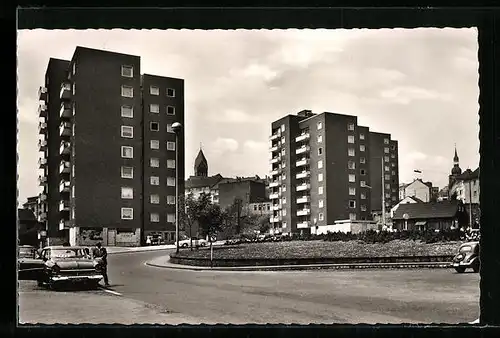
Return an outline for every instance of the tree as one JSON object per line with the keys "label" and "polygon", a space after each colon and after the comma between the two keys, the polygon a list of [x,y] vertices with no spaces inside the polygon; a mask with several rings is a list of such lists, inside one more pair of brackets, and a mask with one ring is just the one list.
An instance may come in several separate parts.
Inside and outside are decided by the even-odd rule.
{"label": "tree", "polygon": [[192,245],[193,229],[197,224],[199,227],[199,221],[201,214],[205,212],[209,205],[211,205],[211,199],[210,194],[202,193],[196,200],[191,192],[189,195],[180,198],[179,205],[179,223],[182,224],[184,231],[187,231],[190,239],[190,247],[192,251]]}
{"label": "tree", "polygon": [[202,209],[201,208],[197,219],[201,231],[204,236],[208,236],[209,241],[212,246],[212,240],[217,234],[219,232],[223,230],[222,225],[226,217],[226,215],[219,205],[213,204],[211,202]]}

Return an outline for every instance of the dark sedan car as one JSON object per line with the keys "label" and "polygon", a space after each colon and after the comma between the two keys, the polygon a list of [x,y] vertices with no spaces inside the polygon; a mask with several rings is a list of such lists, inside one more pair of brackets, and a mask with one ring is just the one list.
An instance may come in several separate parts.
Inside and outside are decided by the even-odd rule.
{"label": "dark sedan car", "polygon": [[480,268],[479,251],[479,242],[475,241],[471,242],[468,242],[461,245],[458,253],[453,259],[452,265],[455,270],[459,273],[463,273],[466,269],[471,268],[474,272],[478,273]]}
{"label": "dark sedan car", "polygon": [[84,284],[91,287],[98,287],[98,284],[103,277],[102,272],[101,262],[97,259],[92,258],[89,248],[77,246],[70,247],[66,246],[50,246],[42,249],[40,257],[43,262],[43,268],[37,279],[39,286],[47,285],[51,287],[65,283],[75,283]]}
{"label": "dark sedan car", "polygon": [[29,245],[22,245],[18,247],[18,280],[35,280],[39,271],[41,270],[42,265],[42,261],[37,258],[36,247]]}

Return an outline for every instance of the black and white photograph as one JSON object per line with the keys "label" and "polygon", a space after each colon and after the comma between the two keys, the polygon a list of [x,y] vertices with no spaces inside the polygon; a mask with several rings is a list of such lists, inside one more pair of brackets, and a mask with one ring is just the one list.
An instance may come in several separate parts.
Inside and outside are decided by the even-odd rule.
{"label": "black and white photograph", "polygon": [[18,319],[21,324],[384,324],[479,323],[481,201],[480,197],[478,28],[390,29],[277,29],[245,30],[159,29],[19,30],[17,38],[18,174]]}

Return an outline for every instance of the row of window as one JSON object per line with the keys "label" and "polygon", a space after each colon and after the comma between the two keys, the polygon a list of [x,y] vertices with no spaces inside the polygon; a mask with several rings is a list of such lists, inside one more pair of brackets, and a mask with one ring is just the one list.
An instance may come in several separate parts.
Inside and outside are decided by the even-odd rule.
{"label": "row of window", "polygon": [[[134,168],[129,166],[122,166],[121,169],[121,178],[129,179],[133,179],[134,177]],[[151,176],[150,179],[150,184],[156,186],[160,185],[160,180],[158,176]],[[173,177],[167,177],[167,186],[171,186],[174,187],[175,185],[175,178]],[[173,162],[173,166],[175,167],[175,162]]]}
{"label": "row of window", "polygon": [[[131,187],[121,187],[121,198],[124,199],[134,199],[134,189]],[[150,203],[153,204],[160,204],[160,198],[159,194],[151,194],[150,197]],[[171,195],[167,195],[167,204],[170,205],[175,205],[175,196]]]}
{"label": "row of window", "polygon": [[[134,70],[133,66],[127,65],[122,65],[121,70],[121,76],[124,77],[133,78],[134,76]],[[155,86],[150,86],[150,94],[153,95],[160,95],[160,91],[159,87]],[[166,88],[166,93],[167,97],[175,97],[175,89],[170,88]],[[73,75],[74,73],[74,67],[73,69]]]}
{"label": "row of window", "polygon": [[[134,209],[132,208],[126,207],[122,207],[121,210],[121,219],[124,220],[133,220],[134,218]],[[159,213],[150,213],[150,221],[155,223],[160,222],[160,217]],[[167,222],[172,223],[176,222],[175,221],[175,214],[167,214]]]}
{"label": "row of window", "polygon": [[[133,146],[121,146],[121,157],[130,159],[134,158],[134,150]],[[151,140],[151,148],[154,149],[159,149],[159,141],[155,140]],[[167,150],[170,150],[174,151],[175,149],[175,143],[173,142],[167,142]],[[175,168],[175,160],[167,160],[167,163],[173,163],[172,169],[173,168]],[[151,163],[155,162],[153,163],[159,162],[159,159],[155,159],[155,161],[150,161]]]}

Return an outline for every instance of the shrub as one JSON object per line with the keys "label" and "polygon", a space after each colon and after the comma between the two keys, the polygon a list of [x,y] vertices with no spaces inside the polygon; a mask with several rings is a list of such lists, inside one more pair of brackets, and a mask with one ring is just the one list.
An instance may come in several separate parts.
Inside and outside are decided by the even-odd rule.
{"label": "shrub", "polygon": [[427,243],[458,241],[464,239],[464,235],[460,230],[456,229],[457,230],[442,230],[438,232],[431,230],[424,231],[414,230],[397,231],[395,232],[370,230],[357,234],[338,232],[329,232],[322,237],[326,241],[340,241],[359,240],[365,243],[387,243],[394,240],[406,240],[421,241]]}

